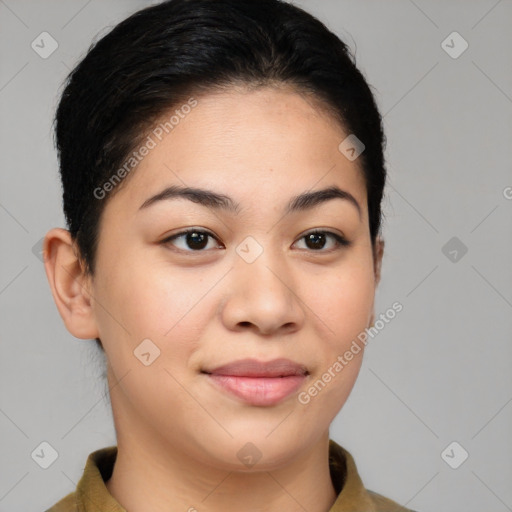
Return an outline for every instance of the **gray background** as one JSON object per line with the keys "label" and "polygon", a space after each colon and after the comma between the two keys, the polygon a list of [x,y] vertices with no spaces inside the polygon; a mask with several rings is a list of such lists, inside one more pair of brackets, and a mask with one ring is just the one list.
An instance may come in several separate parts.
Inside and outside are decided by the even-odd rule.
{"label": "gray background", "polygon": [[[455,512],[500,512],[512,509],[512,313],[512,199],[512,143],[512,1],[385,1],[303,0],[297,3],[318,16],[356,51],[357,63],[373,87],[385,122],[389,176],[385,208],[386,253],[376,312],[380,313],[399,300],[405,309],[369,343],[360,377],[348,401],[332,425],[331,436],[353,453],[365,486],[420,511]],[[102,374],[103,362],[92,341],[74,339],[64,328],[50,293],[42,263],[36,256],[39,241],[52,226],[64,227],[56,155],[52,145],[51,122],[63,79],[94,38],[147,2],[131,0],[80,0],[56,1],[0,0],[0,180],[0,316],[2,356],[0,360],[0,512],[42,511],[74,489],[89,453],[116,441]],[[51,444],[60,456],[47,470],[41,468],[30,456],[43,440]],[[60,46],[44,60],[30,46],[43,30],[49,32]],[[455,30],[470,44],[458,58],[451,58],[441,43]],[[440,455],[453,440],[461,445],[448,453],[453,464],[465,449],[470,457],[453,470]],[[462,48],[460,38],[447,40],[452,53]],[[443,252],[442,248],[454,235],[458,239]]]}

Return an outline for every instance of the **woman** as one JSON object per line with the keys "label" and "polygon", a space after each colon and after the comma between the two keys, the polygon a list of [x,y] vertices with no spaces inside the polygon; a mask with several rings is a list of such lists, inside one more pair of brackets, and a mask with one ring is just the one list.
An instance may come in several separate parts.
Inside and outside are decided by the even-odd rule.
{"label": "woman", "polygon": [[329,438],[329,426],[349,396],[361,366],[364,344],[361,336],[371,325],[383,251],[380,235],[381,202],[385,180],[381,118],[369,88],[344,43],[309,14],[281,0],[172,0],[138,11],[97,42],[70,75],[56,113],[56,137],[63,188],[64,210],[69,230],[54,228],[45,236],[45,267],[56,305],[69,332],[80,339],[95,339],[105,356],[118,445],[92,452],[76,490],[48,509],[52,512],[85,511],[262,511],[406,511],[395,502],[364,488],[350,453]]}

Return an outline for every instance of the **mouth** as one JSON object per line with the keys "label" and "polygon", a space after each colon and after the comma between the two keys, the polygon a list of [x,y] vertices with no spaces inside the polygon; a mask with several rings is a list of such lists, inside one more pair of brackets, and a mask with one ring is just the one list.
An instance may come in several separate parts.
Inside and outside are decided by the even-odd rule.
{"label": "mouth", "polygon": [[226,364],[212,369],[202,371],[201,373],[207,376],[208,380],[219,390],[237,398],[250,405],[259,406],[271,406],[279,403],[299,389],[306,379],[309,373],[306,367],[288,359],[277,359],[267,362],[263,362],[252,359],[245,359]]}
{"label": "mouth", "polygon": [[305,366],[288,359],[280,358],[282,359],[276,359],[266,362],[259,361],[255,359],[245,359],[236,361],[208,370],[203,370],[202,373],[213,375],[217,375],[260,378],[268,377],[272,378],[306,375],[310,374]]}

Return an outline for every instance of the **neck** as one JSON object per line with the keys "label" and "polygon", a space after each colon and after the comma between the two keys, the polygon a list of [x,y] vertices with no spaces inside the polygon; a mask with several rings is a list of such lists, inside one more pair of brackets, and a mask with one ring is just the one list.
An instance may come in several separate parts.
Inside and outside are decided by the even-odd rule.
{"label": "neck", "polygon": [[[337,498],[331,479],[328,462],[329,436],[327,432],[309,449],[292,460],[289,464],[267,471],[256,471],[246,472],[222,470],[196,460],[180,450],[178,441],[175,446],[157,444],[153,436],[138,436],[131,430],[132,436],[118,435],[118,454],[112,475],[106,486],[114,498],[129,512],[144,512],[148,510],[155,512],[183,511],[196,512],[207,510],[211,512],[227,512],[243,510],[247,512],[275,512],[285,510],[292,512],[328,512]],[[139,441],[150,438],[150,442]]]}

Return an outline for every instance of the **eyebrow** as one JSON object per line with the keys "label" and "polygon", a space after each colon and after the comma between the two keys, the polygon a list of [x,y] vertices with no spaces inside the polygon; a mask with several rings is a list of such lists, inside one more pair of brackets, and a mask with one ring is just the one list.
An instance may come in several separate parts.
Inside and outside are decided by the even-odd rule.
{"label": "eyebrow", "polygon": [[[186,187],[174,185],[166,188],[157,194],[149,198],[140,206],[139,210],[145,209],[158,202],[166,200],[178,199],[183,198],[206,207],[212,210],[224,210],[235,214],[239,214],[241,209],[239,204],[230,197],[210,190],[194,187]],[[285,214],[293,213],[299,211],[309,210],[321,204],[333,199],[341,199],[349,202],[357,209],[360,219],[362,214],[361,207],[358,202],[352,194],[334,185],[323,189],[312,191],[308,191],[291,198],[285,209]]]}

